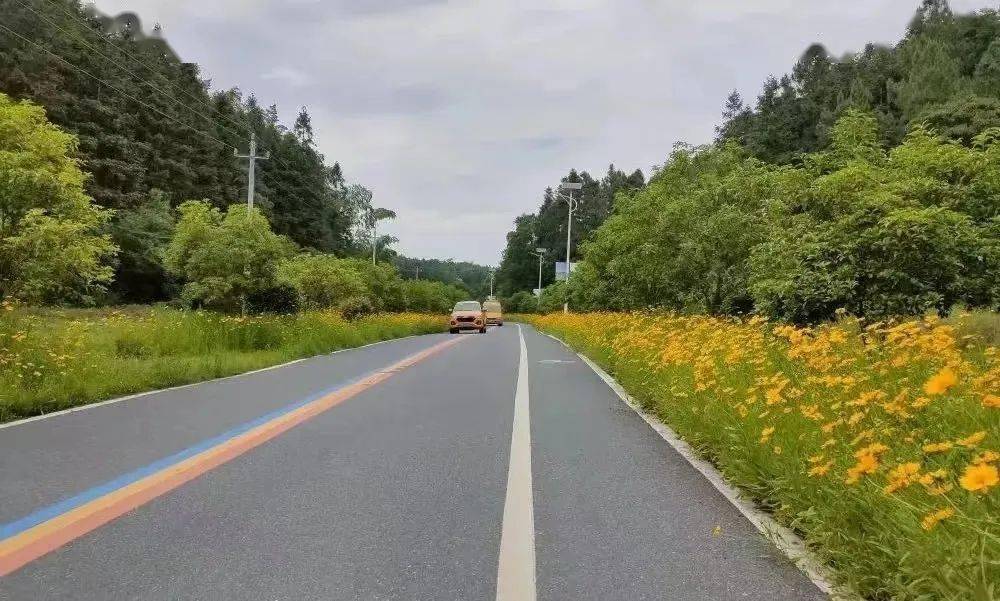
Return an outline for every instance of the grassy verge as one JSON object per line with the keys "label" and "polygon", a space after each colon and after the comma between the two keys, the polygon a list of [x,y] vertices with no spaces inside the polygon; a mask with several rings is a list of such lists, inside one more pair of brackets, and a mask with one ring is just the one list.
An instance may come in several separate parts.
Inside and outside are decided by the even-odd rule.
{"label": "grassy verge", "polygon": [[184,311],[160,307],[125,307],[113,310],[62,310],[20,309],[7,306],[0,311],[0,422],[36,415],[127,394],[230,375],[305,357],[403,336],[444,331],[446,322],[442,317],[412,314],[382,314],[347,322],[336,313],[312,312],[286,316],[231,317],[208,312]]}
{"label": "grassy verge", "polygon": [[755,320],[744,321],[647,313],[625,314],[598,313],[523,317],[542,330],[554,334],[607,368],[646,409],[655,413],[721,469],[730,481],[803,536],[844,582],[871,600],[956,599],[986,601],[1000,598],[1000,483],[997,470],[1000,453],[1000,352],[995,345],[995,316],[972,315],[945,322],[925,320],[869,325],[848,319],[809,330]]}

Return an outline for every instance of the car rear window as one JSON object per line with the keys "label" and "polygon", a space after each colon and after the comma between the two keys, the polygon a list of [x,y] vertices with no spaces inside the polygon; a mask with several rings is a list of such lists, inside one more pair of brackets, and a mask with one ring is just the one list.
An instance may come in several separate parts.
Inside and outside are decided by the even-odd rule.
{"label": "car rear window", "polygon": [[495,312],[501,312],[501,304],[498,302],[487,302],[482,305],[486,311]]}

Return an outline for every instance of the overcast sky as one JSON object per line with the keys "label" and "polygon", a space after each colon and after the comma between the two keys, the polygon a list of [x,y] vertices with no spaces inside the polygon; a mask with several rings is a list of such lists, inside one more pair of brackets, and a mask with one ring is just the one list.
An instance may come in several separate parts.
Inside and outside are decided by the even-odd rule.
{"label": "overcast sky", "polygon": [[[601,175],[610,163],[627,170],[661,164],[675,142],[710,142],[726,95],[735,87],[748,99],[755,98],[766,75],[785,73],[810,42],[821,42],[835,55],[859,49],[868,41],[894,42],[900,37],[919,0],[536,0],[532,2],[419,0],[97,0],[97,7],[109,15],[128,10],[139,14],[147,31],[158,21],[181,60],[199,63],[215,88],[237,87],[256,94],[262,105],[277,103],[284,122],[291,123],[300,105],[309,107],[320,151],[343,166],[347,179],[373,189],[376,204],[395,209],[400,217],[390,226],[403,254],[497,264],[514,216],[537,209],[544,189],[573,167]],[[956,13],[996,5],[978,0],[952,0]]]}

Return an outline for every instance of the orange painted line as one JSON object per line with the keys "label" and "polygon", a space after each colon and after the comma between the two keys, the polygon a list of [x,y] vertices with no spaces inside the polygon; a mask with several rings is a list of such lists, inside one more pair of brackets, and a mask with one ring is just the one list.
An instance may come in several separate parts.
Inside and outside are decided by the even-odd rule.
{"label": "orange painted line", "polygon": [[195,455],[57,516],[0,542],[0,576],[5,576],[34,560],[88,533],[146,503],[249,451],[427,358],[455,344],[464,338],[452,338],[410,356],[357,382],[339,389]]}

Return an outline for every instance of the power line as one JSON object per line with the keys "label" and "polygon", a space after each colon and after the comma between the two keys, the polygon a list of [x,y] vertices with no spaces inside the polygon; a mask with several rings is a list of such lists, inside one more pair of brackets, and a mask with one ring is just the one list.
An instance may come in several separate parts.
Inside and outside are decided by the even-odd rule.
{"label": "power line", "polygon": [[[256,133],[247,124],[236,121],[225,115],[208,101],[193,94],[187,90],[172,83],[155,68],[134,55],[129,54],[111,42],[111,40],[97,32],[94,33],[99,37],[109,46],[158,77],[169,87],[206,106],[220,118],[244,130],[252,136]],[[174,98],[148,80],[132,71],[121,63],[105,54],[86,41],[81,35],[73,35],[88,48],[141,82],[148,85],[174,103],[205,119],[212,124],[221,126],[224,131],[239,137],[240,134]],[[59,4],[64,13],[72,20],[77,22],[87,30],[93,31],[92,26],[70,8],[58,0],[51,0],[52,5]],[[274,157],[274,161],[299,180],[299,185],[304,185],[298,173],[278,157]],[[60,31],[67,32],[59,26],[27,4],[22,0],[17,1]]]}
{"label": "power line", "polygon": [[[182,122],[154,106],[139,99],[104,79],[72,63],[53,51],[0,23],[0,28],[23,41],[30,44],[75,70],[107,86],[127,98],[149,109],[184,128],[190,129],[204,137],[234,150],[234,154],[238,155],[238,148],[204,131]],[[162,94],[167,94],[151,82],[143,78],[92,46],[79,36],[75,36],[81,42],[106,60]],[[292,176],[300,186],[308,188],[300,173],[290,167],[278,157],[274,157],[275,162],[286,170],[286,175]],[[174,99],[173,102],[212,123],[217,124],[213,119]],[[23,6],[61,31],[67,31],[41,15],[31,7],[21,2]],[[253,136],[253,129],[244,124],[239,124]],[[159,75],[153,68],[135,59],[146,68]],[[287,193],[292,198],[301,201],[301,197],[293,193]],[[281,182],[279,177],[275,183],[279,186],[284,183],[287,188],[287,182]],[[92,30],[90,26],[77,18],[88,30]],[[232,134],[236,132],[222,126],[225,131]],[[226,117],[213,108],[222,118]],[[171,87],[170,82],[164,78]]]}
{"label": "power line", "polygon": [[[187,90],[172,83],[156,69],[134,55],[129,54],[114,44],[104,35],[94,32],[109,46],[147,70],[152,74],[159,76],[169,87],[206,106],[224,120],[229,123],[252,134],[251,128],[247,125],[231,119],[213,106],[210,102],[193,94]],[[109,61],[115,64],[134,77],[149,85],[162,94],[166,94],[163,90],[155,86],[150,82],[121,65],[118,61],[107,56],[95,48],[80,36],[76,35],[77,39]],[[93,32],[91,25],[84,20],[64,3],[59,0],[51,0],[51,4],[59,4],[64,13],[71,19],[83,26],[88,31]],[[66,31],[41,14],[40,14],[22,0],[17,0],[24,6],[62,31]],[[180,105],[195,112],[189,105]],[[236,133],[231,130],[222,126],[229,133]],[[173,101],[180,104],[177,100]]]}
{"label": "power line", "polygon": [[0,28],[23,41],[28,43],[70,67],[84,74],[116,91],[125,97],[155,112],[173,122],[185,128],[189,129],[224,146],[239,151],[236,147],[213,136],[180,121],[157,108],[127,93],[111,83],[72,63],[40,44],[18,33],[0,22]]}

